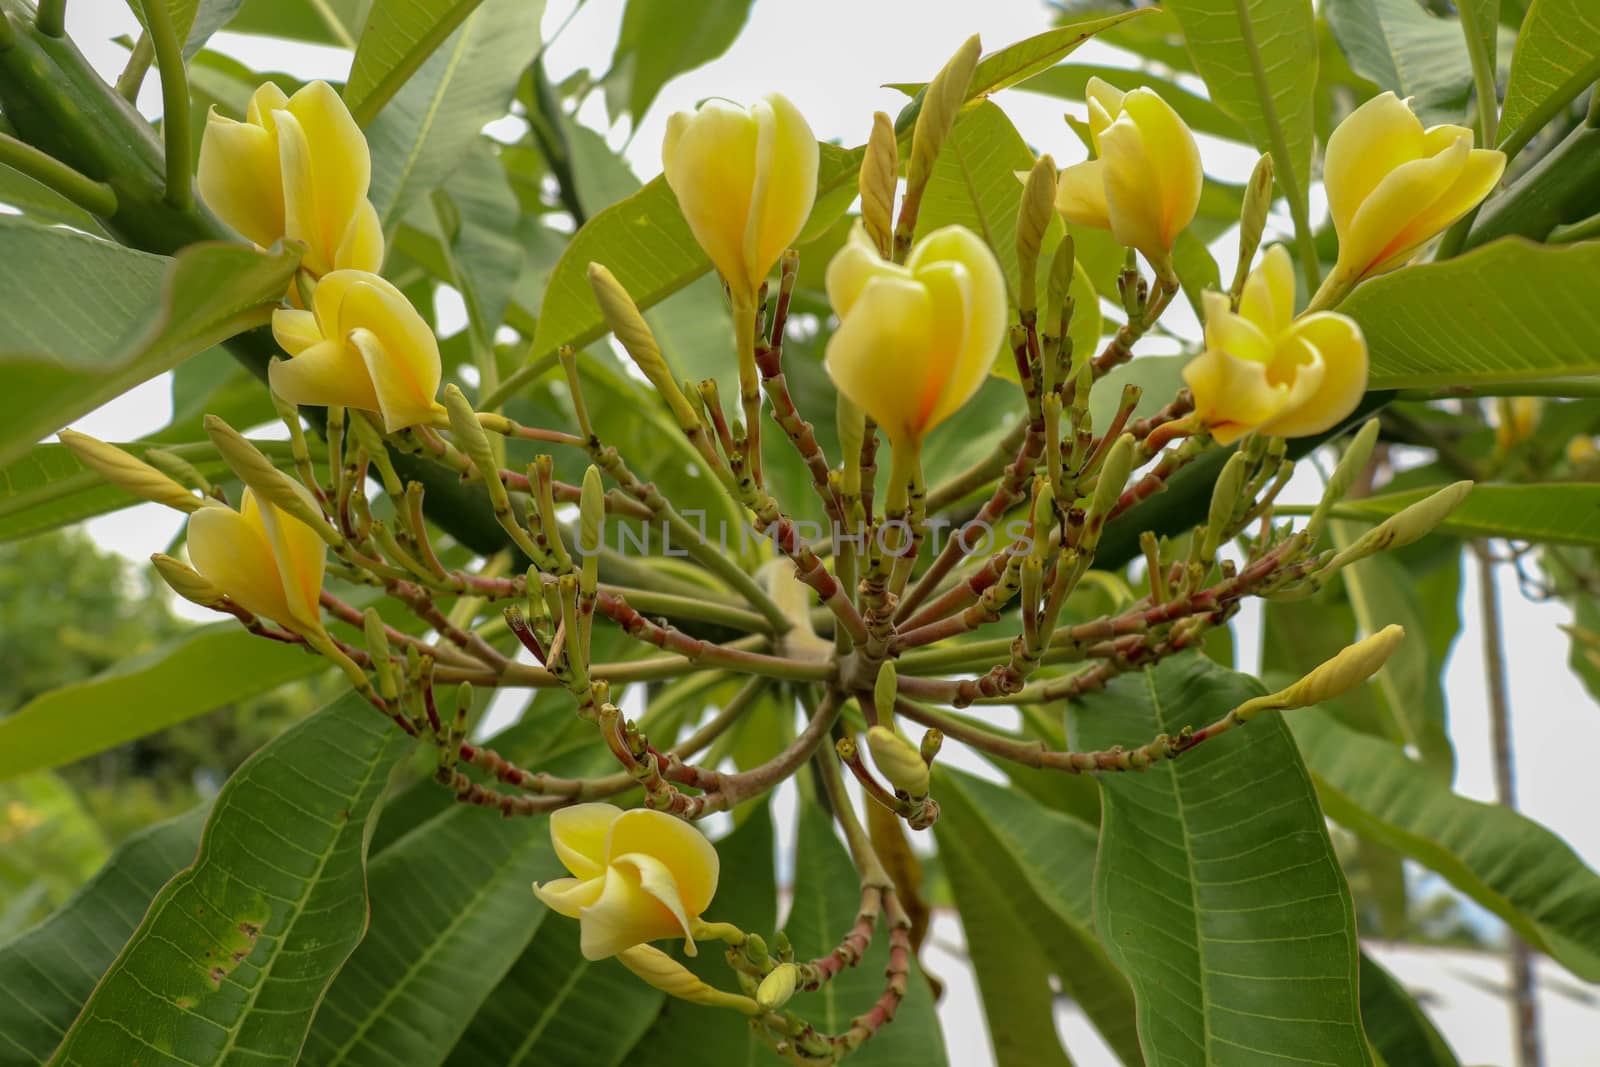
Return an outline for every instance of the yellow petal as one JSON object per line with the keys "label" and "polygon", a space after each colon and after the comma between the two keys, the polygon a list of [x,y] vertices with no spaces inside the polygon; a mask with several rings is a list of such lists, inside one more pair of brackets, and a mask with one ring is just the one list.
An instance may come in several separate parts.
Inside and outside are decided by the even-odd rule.
{"label": "yellow petal", "polygon": [[201,143],[195,184],[202,199],[219,218],[252,242],[266,248],[284,236],[284,195],[278,159],[278,137],[257,124],[237,122],[219,115],[211,109]]}
{"label": "yellow petal", "polygon": [[1098,138],[1122,110],[1125,94],[1100,78],[1091,75],[1086,85],[1085,98],[1088,105],[1089,123],[1093,147],[1099,152]]}
{"label": "yellow petal", "polygon": [[1320,433],[1335,426],[1357,407],[1365,390],[1368,376],[1368,350],[1359,327],[1353,320],[1335,313],[1315,313],[1298,320],[1293,327],[1294,334],[1315,348],[1323,370],[1321,383],[1311,397],[1264,427],[1264,431],[1281,436],[1305,436]]}
{"label": "yellow petal", "polygon": [[1418,213],[1436,201],[1455,184],[1467,165],[1471,149],[1469,139],[1459,139],[1449,148],[1431,157],[1404,163],[1384,177],[1356,211],[1348,233],[1340,235],[1338,267],[1354,277],[1365,276],[1381,263],[1405,255],[1426,237],[1413,241],[1411,225]]}
{"label": "yellow petal", "polygon": [[252,94],[247,104],[246,117],[248,122],[262,127],[270,132],[273,130],[273,113],[288,106],[289,98],[277,84],[269,81],[259,86]]}
{"label": "yellow petal", "polygon": [[1459,219],[1484,199],[1499,181],[1506,164],[1505,154],[1497,150],[1472,149],[1468,154],[1466,163],[1452,184],[1431,204],[1416,214],[1392,243],[1398,250],[1374,263],[1368,274],[1380,273],[1401,266],[1418,247]]}
{"label": "yellow petal", "polygon": [[758,132],[756,120],[746,110],[714,99],[681,121],[674,115],[663,148],[663,173],[693,234],[723,278],[740,292],[749,285],[750,272],[745,263],[744,239],[754,185]]}
{"label": "yellow petal", "polygon": [[1424,130],[1411,109],[1392,92],[1385,92],[1362,104],[1334,129],[1327,142],[1324,165],[1324,181],[1332,220],[1342,243],[1351,232],[1356,212],[1386,176],[1400,166],[1423,157]]}
{"label": "yellow petal", "polygon": [[1238,359],[1221,350],[1209,348],[1184,366],[1182,374],[1194,397],[1196,415],[1208,428],[1218,443],[1226,445],[1245,435],[1280,412],[1289,390],[1286,386],[1273,386],[1267,381],[1265,364]]}
{"label": "yellow petal", "polygon": [[1131,115],[1124,111],[1100,137],[1101,161],[1104,167],[1106,205],[1112,233],[1118,244],[1141,251],[1150,259],[1170,251],[1162,232],[1162,210],[1154,178],[1155,159],[1148,150],[1140,129]]}
{"label": "yellow petal", "polygon": [[379,411],[379,401],[361,354],[345,340],[320,341],[289,359],[273,363],[269,372],[269,384],[273,392],[291,404],[320,406],[337,405],[372,411]]}
{"label": "yellow petal", "polygon": [[532,887],[535,896],[551,910],[568,918],[579,918],[583,909],[593,905],[598,899],[604,887],[604,877],[598,876],[587,878],[566,878],[553,880],[542,885],[535,883]]}
{"label": "yellow petal", "polygon": [[1294,316],[1295,285],[1292,261],[1284,245],[1273,245],[1267,250],[1261,262],[1248,276],[1241,297],[1239,315],[1257,325],[1268,337],[1274,337],[1288,328]]}
{"label": "yellow petal", "polygon": [[293,628],[302,633],[316,633],[322,630],[319,601],[322,585],[327,546],[318,534],[304,523],[283,512],[270,502],[260,498],[251,490],[245,489],[242,512],[248,518],[257,515],[270,545]]}
{"label": "yellow petal", "polygon": [[280,308],[273,311],[271,324],[274,337],[280,347],[291,357],[324,340],[314,314],[307,310]]}
{"label": "yellow petal", "polygon": [[652,855],[644,853],[628,853],[614,857],[611,866],[620,869],[632,868],[638,875],[640,889],[652,897],[671,914],[677,927],[671,936],[676,936],[680,930],[686,941],[686,949],[689,955],[695,955],[695,946],[690,923],[694,913],[687,909],[679,886],[672,870],[666,863]]}
{"label": "yellow petal", "polygon": [[260,523],[249,521],[242,514],[222,505],[204,506],[191,516],[188,527],[188,551],[195,570],[247,611],[288,626],[293,618],[280,583],[272,547]]}
{"label": "yellow petal", "polygon": [[900,265],[888,263],[879,254],[862,224],[858,221],[852,228],[844,246],[831,258],[825,273],[825,288],[831,305],[841,320],[848,315],[863,290],[872,278],[882,275],[909,278],[909,271]]}
{"label": "yellow petal", "polygon": [[363,358],[389,432],[430,420],[439,406],[434,399],[443,372],[436,339],[430,328],[400,291],[378,275],[366,275],[349,287],[339,308],[340,333],[352,343]]}
{"label": "yellow petal", "polygon": [[666,813],[647,809],[633,809],[622,813],[610,824],[604,846],[608,860],[625,854],[640,853],[653,857],[664,865],[670,873],[683,907],[689,916],[698,916],[710,905],[718,884],[720,860],[714,846],[696,827]]}
{"label": "yellow petal", "polygon": [[[960,329],[961,344],[940,393],[940,399],[929,414],[925,429],[930,429],[961,408],[981,386],[1001,350],[1007,329],[1008,303],[1004,276],[994,255],[977,235],[962,226],[949,226],[929,234],[918,243],[908,260],[908,267],[929,287],[936,309],[944,300],[927,275],[927,264],[949,262],[962,266],[961,290],[964,296],[964,328]],[[957,336],[957,325],[946,326],[936,321],[934,337]]]}
{"label": "yellow petal", "polygon": [[1144,152],[1153,166],[1142,178],[1146,199],[1153,198],[1158,206],[1156,223],[1162,248],[1169,251],[1179,235],[1191,222],[1198,207],[1203,185],[1203,174],[1198,147],[1192,133],[1174,109],[1152,89],[1140,88],[1125,94],[1122,111],[1137,125]]}
{"label": "yellow petal", "polygon": [[1055,208],[1068,222],[1101,229],[1111,229],[1106,190],[1106,164],[1101,160],[1092,160],[1063,168],[1058,180]]}
{"label": "yellow petal", "polygon": [[1227,297],[1213,291],[1206,291],[1202,299],[1206,315],[1204,333],[1207,348],[1225,352],[1235,358],[1267,366],[1272,362],[1275,351],[1275,343],[1254,323],[1230,311]]}
{"label": "yellow petal", "polygon": [[879,274],[868,281],[827,345],[824,367],[844,396],[878,422],[897,448],[919,440],[924,411],[919,390],[907,383],[923,381],[919,368],[933,344],[931,332],[932,306],[926,287],[908,278]]}
{"label": "yellow petal", "polygon": [[366,198],[370,177],[370,157],[365,138],[336,92],[323,81],[313,81],[293,95],[285,108],[276,113],[285,198],[286,235],[307,242],[306,267],[319,275],[335,268],[339,248]]}
{"label": "yellow petal", "polygon": [[655,896],[643,889],[637,865],[617,863],[608,867],[601,881],[601,888],[593,903],[580,909],[580,949],[585,958],[592,960],[604,959],[635,945],[658,939],[683,935],[685,931],[677,916]]}
{"label": "yellow petal", "polygon": [[606,860],[606,841],[612,827],[624,813],[622,809],[608,803],[586,803],[559,809],[550,816],[550,834],[556,854],[568,871],[580,878],[593,878],[602,873]]}
{"label": "yellow petal", "polygon": [[381,269],[385,250],[385,241],[380,221],[375,208],[368,200],[363,199],[335,254],[335,269],[351,269],[376,273]]}
{"label": "yellow petal", "polygon": [[751,207],[744,237],[744,254],[750,287],[757,290],[782,254],[799,235],[811,211],[816,195],[819,149],[813,133],[798,110],[783,96],[773,93],[752,108],[758,131]]}

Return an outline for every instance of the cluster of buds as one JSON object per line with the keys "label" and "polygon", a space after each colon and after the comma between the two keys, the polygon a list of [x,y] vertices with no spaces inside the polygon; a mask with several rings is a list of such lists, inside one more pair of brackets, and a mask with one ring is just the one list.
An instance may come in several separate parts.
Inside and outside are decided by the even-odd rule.
{"label": "cluster of buds", "polygon": [[[574,426],[525,427],[443,384],[438,340],[402,291],[379,275],[384,240],[368,196],[368,146],[335,92],[316,81],[291,97],[263,85],[241,123],[212,115],[201,151],[199,187],[212,209],[254,243],[301,242],[302,268],[271,325],[283,353],[269,380],[289,437],[285,463],[214,417],[205,422],[211,444],[244,486],[237,510],[187,463],[154,449],[139,455],[66,431],[61,440],[114,486],[189,514],[188,562],[157,555],[156,568],[181,597],[232,616],[262,638],[300,645],[335,662],[370,703],[439,752],[436,778],[460,800],[511,815],[550,814],[555,853],[570,875],[533,886],[545,906],[578,922],[586,958],[617,958],[643,980],[680,998],[744,1013],[775,1049],[796,1062],[833,1063],[892,1019],[910,973],[911,922],[845,791],[842,763],[871,803],[920,831],[939,818],[934,760],[947,737],[1004,758],[1072,773],[1139,771],[1264,714],[1329,699],[1377,671],[1402,635],[1393,627],[1357,644],[1282,692],[1248,701],[1208,728],[1100,752],[1051,752],[937,707],[1066,700],[1199,642],[1250,597],[1309,596],[1351,561],[1420,538],[1463,499],[1466,482],[1419,501],[1338,551],[1318,548],[1330,512],[1369,460],[1377,424],[1358,432],[1305,524],[1279,523],[1274,501],[1292,472],[1284,438],[1324,434],[1348,418],[1367,384],[1367,352],[1358,327],[1331,307],[1361,279],[1394,267],[1483,196],[1505,162],[1453,126],[1424,131],[1406,106],[1387,93],[1354,112],[1329,141],[1326,182],[1341,254],[1327,285],[1298,313],[1290,253],[1274,245],[1255,263],[1271,199],[1271,161],[1259,165],[1245,197],[1239,274],[1229,291],[1203,293],[1204,347],[1183,372],[1189,388],[1141,418],[1139,388],[1126,386],[1109,420],[1091,415],[1091,393],[1155,325],[1180,288],[1173,252],[1196,211],[1204,179],[1195,137],[1157,92],[1088,85],[1091,159],[1059,171],[1046,155],[1025,175],[1016,222],[1017,293],[987,240],[961,225],[917,233],[925,192],[967,101],[981,49],[970,39],[923,91],[908,145],[879,114],[860,166],[861,218],[826,269],[825,291],[838,320],[823,362],[839,393],[837,463],[794,403],[783,372],[784,331],[799,267],[792,245],[815,207],[819,146],[797,109],[777,95],[746,109],[717,101],[671,119],[662,153],[667,185],[726,290],[734,321],[741,410],[725,412],[714,381],[677,382],[633,296],[601,262],[588,269],[602,315],[726,500],[769,538],[778,561],[757,572],[714,542],[595,431],[576,352],[559,352]],[[720,878],[717,853],[693,821],[761,795],[812,761],[861,873],[861,911],[834,951],[810,962],[729,924],[705,920]],[[563,687],[619,765],[611,775],[570,779],[523,768],[468,736],[474,691],[511,687]],[[1091,575],[1107,530],[1208,452],[1227,446],[1204,522],[1175,540],[1141,537],[1148,588],[1112,614],[1068,625],[1067,602]],[[1025,415],[994,455],[942,485],[924,482],[923,443],[959,413],[992,373],[1019,383]],[[400,457],[434,462],[483,492],[508,549],[473,566],[434,546],[421,483],[402,480]],[[748,676],[740,694],[675,743],[657,745],[655,718],[627,719],[611,687],[705,670]],[[1074,226],[1106,228],[1129,253],[1117,283],[1125,319],[1098,352],[1076,339]],[[806,725],[768,761],[737,773],[694,762],[779,682],[801,695]],[[884,994],[842,1034],[821,1034],[786,1006],[860,960],[881,925],[890,944]],[[808,541],[763,473],[760,433],[769,412],[802,461],[834,536]],[[690,558],[692,582],[677,561],[621,559],[605,545],[610,517],[660,523]],[[738,992],[715,988],[650,943],[723,941]],[[562,484],[547,453],[517,471],[505,465],[508,439],[573,450],[588,464],[580,485]],[[397,624],[324,588],[328,574],[391,599],[412,617]],[[650,658],[596,659],[597,616],[652,652]],[[326,456],[314,455],[298,405],[326,407]],[[879,435],[891,450],[887,491],[876,500]],[[970,519],[937,550],[923,551],[951,516]],[[435,688],[456,684],[453,714],[440,714]],[[382,484],[389,510],[368,501],[368,478]],[[1013,633],[969,638],[1015,618]],[[983,537],[1011,515],[998,546]]]}

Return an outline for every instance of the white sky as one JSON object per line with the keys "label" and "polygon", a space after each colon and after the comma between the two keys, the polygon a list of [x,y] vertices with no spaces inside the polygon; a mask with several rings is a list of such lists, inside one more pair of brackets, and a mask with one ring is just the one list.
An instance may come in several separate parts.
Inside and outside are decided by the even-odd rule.
{"label": "white sky", "polygon": [[[1046,29],[1050,14],[1040,0],[810,0],[804,3],[758,0],[744,33],[726,56],[667,84],[626,153],[641,179],[659,173],[658,144],[668,115],[711,95],[746,101],[775,90],[794,100],[819,136],[851,145],[864,141],[875,109],[896,113],[905,99],[882,82],[924,80],[974,31],[990,50]],[[1556,628],[1571,618],[1565,607],[1523,600],[1508,569],[1501,568],[1516,749],[1522,755],[1519,789],[1522,810],[1564,836],[1591,866],[1600,867],[1600,820],[1594,819],[1593,753],[1600,751],[1600,711],[1566,666],[1567,638]],[[1400,952],[1398,967],[1406,980],[1442,993],[1445,1011],[1437,1017],[1459,1053],[1467,1061],[1505,1063],[1511,1058],[1505,1014],[1461,975],[1472,971],[1480,981],[1497,981],[1497,967]],[[1457,791],[1480,800],[1493,799],[1487,710],[1483,694],[1475,567],[1465,567],[1463,626],[1446,678],[1451,733],[1458,757]],[[582,66],[603,74],[615,41],[624,0],[588,0],[546,55],[549,72],[556,81]],[[345,77],[349,53],[221,33],[211,45],[259,69],[285,70],[303,77]],[[109,79],[120,71],[127,52],[109,39],[138,29],[123,0],[71,0],[68,27],[82,50]],[[78,429],[111,440],[128,440],[165,425],[170,415],[169,382],[163,375],[77,422]],[[139,561],[165,548],[179,525],[172,513],[151,505],[92,520],[87,528],[101,545]],[[1549,991],[1558,981],[1545,983],[1547,1063],[1552,1067],[1589,1063],[1600,1010]],[[1013,89],[997,97],[1028,141],[1066,165],[1084,153],[1059,116],[1074,105]],[[979,1065],[990,1061],[974,993],[959,977],[941,1007],[953,1063]],[[1239,182],[1247,176],[1255,156],[1201,138],[1208,172]],[[1080,1019],[1065,1015],[1062,1024],[1079,1064],[1112,1063]],[[1235,623],[1245,670],[1258,660],[1260,614],[1251,604]],[[1092,42],[1075,54],[1083,62],[1128,66],[1121,54]],[[1309,469],[1297,477],[1289,495],[1298,503],[1316,499],[1319,484]],[[543,24],[550,33],[573,11],[575,0],[551,0]],[[604,126],[603,106],[597,93],[579,117],[591,125]],[[159,95],[153,75],[139,101],[146,114],[159,112]],[[1232,275],[1232,251],[1221,243],[1215,250],[1224,278]],[[959,941],[958,925],[948,920],[939,929],[945,941]],[[625,129],[610,131],[613,146],[628,140]],[[951,960],[940,967],[950,977],[958,969]]]}

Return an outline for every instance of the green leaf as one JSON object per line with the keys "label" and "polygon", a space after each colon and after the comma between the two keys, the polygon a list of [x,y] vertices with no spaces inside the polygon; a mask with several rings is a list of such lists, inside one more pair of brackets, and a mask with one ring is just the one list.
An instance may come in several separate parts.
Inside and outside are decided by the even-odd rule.
{"label": "green leaf", "polygon": [[697,68],[724,54],[745,26],[753,0],[629,0],[624,12],[619,37],[605,81],[608,112],[614,117],[625,113],[633,117],[635,129],[664,84],[680,74]]}
{"label": "green leaf", "polygon": [[486,0],[463,21],[389,100],[365,128],[373,163],[370,197],[387,229],[404,215],[414,201],[441,184],[460,163],[486,123],[505,115],[522,72],[541,46],[540,17],[543,0]]}
{"label": "green leaf", "polygon": [[120,947],[135,930],[157,890],[196,856],[206,812],[199,809],[149,828],[126,841],[74,897],[42,923],[0,948],[0,1067],[35,1067],[50,1057]]}
{"label": "green leaf", "polygon": [[533,898],[529,885],[554,866],[547,819],[494,819],[478,808],[458,804],[383,850],[369,867],[372,925],[319,1008],[301,1062],[308,1067],[340,1065],[436,1065],[443,1061],[479,1007],[529,943],[547,910]]}
{"label": "green leaf", "polygon": [[1501,141],[1524,140],[1532,130],[1523,131],[1522,126],[1542,122],[1550,105],[1572,100],[1590,83],[1600,77],[1600,18],[1590,0],[1532,0],[1517,37],[1501,115]]}
{"label": "green leaf", "polygon": [[1329,816],[1356,832],[1390,846],[1436,872],[1469,897],[1505,920],[1526,940],[1586,981],[1600,981],[1600,880],[1556,834],[1510,809],[1461,797],[1424,773],[1396,746],[1345,728],[1319,709],[1303,709],[1287,716]]}
{"label": "green leaf", "polygon": [[63,223],[96,235],[104,235],[104,229],[94,216],[48,187],[7,166],[0,165],[0,202],[16,208],[26,216],[47,224]]}
{"label": "green leaf", "polygon": [[0,781],[35,770],[55,768],[327,668],[327,663],[297,647],[257,638],[230,622],[200,627],[178,639],[123,662],[93,678],[43,693],[0,722]]}
{"label": "green leaf", "polygon": [[[830,954],[855,922],[860,903],[859,877],[844,846],[834,832],[831,815],[818,804],[802,804],[800,809],[793,905],[784,928],[799,960],[812,959]],[[854,1067],[926,1067],[947,1062],[930,986],[913,962],[905,996],[894,1019],[849,1058]],[[888,933],[881,920],[865,955],[855,967],[844,970],[817,992],[798,994],[787,1006],[830,1035],[846,1032],[855,1017],[869,1010],[884,991],[883,971],[888,957]]]}
{"label": "green leaf", "polygon": [[1589,280],[1600,270],[1600,242],[1547,246],[1512,238],[1496,241],[1450,260],[1408,267],[1360,285],[1338,310],[1359,322],[1368,342],[1371,362],[1369,389],[1466,386],[1600,373],[1600,349],[1590,341],[1600,330],[1600,305],[1591,299]]}
{"label": "green leaf", "polygon": [[[1294,1061],[1344,1065],[1371,1065],[1357,1005],[1358,950],[1352,905],[1309,778],[1280,715],[1267,715],[1143,773],[1101,776],[1104,805],[1095,881],[1095,917],[1102,939],[1133,985],[1138,1004],[1141,1042],[1150,1065]],[[1203,726],[1262,691],[1260,684],[1189,653],[1116,680],[1069,712],[1073,747],[1097,750]]]}
{"label": "green leaf", "polygon": [[[343,93],[344,101],[359,124],[368,124],[384,105],[477,6],[482,0],[374,0],[361,34]],[[533,21],[537,24],[539,11],[533,12]]]}
{"label": "green leaf", "polygon": [[[191,245],[172,258],[146,254],[88,236],[19,219],[0,217],[0,241],[8,251],[0,260],[0,287],[8,296],[8,310],[0,322],[0,462],[8,463],[45,435],[220,340],[266,322],[293,275],[299,254],[283,250],[263,253],[242,245],[207,242]],[[70,289],[62,288],[62,279],[71,279]]]}
{"label": "green leaf", "polygon": [[[191,59],[204,45],[210,36],[235,16],[244,0],[165,0],[171,14],[172,22],[177,39],[184,42],[183,51],[185,60]],[[142,26],[146,24],[143,0],[130,0],[130,7]]]}
{"label": "green leaf", "polygon": [[[1554,483],[1528,485],[1476,484],[1459,507],[1436,530],[1463,537],[1496,537],[1551,544],[1600,546],[1600,483]],[[1338,515],[1380,521],[1435,491],[1425,488],[1412,491],[1344,501],[1337,509]]]}
{"label": "green leaf", "polygon": [[1065,20],[1053,28],[985,56],[976,66],[969,88],[968,99],[975,100],[1016,85],[1053,67],[1094,36],[1144,14],[1141,9],[1103,16],[1094,16]]}
{"label": "green leaf", "polygon": [[1420,111],[1452,110],[1458,120],[1473,77],[1460,19],[1431,15],[1413,0],[1327,0],[1323,12],[1353,71],[1401,97],[1413,97]]}
{"label": "green leaf", "polygon": [[1278,183],[1292,203],[1304,209],[1310,188],[1318,50],[1311,0],[1170,0],[1166,6],[1180,22],[1194,66],[1207,85],[1211,99],[1245,128],[1257,149],[1273,155]]}
{"label": "green leaf", "polygon": [[52,1067],[97,1067],[138,1057],[141,1067],[200,1067],[222,1063],[294,1064],[325,988],[356,946],[367,924],[366,843],[372,817],[394,761],[408,748],[400,731],[353,693],[291,729],[244,764],[219,793],[194,864],[167,884],[98,986],[52,1059]]}
{"label": "green leaf", "polygon": [[1459,1067],[1459,1061],[1417,1002],[1389,972],[1363,952],[1360,970],[1361,1010],[1364,1027],[1374,1050],[1388,1067]]}
{"label": "green leaf", "polygon": [[1208,98],[1186,89],[1173,81],[1148,71],[1073,62],[1047,70],[1030,79],[1025,87],[1025,91],[1042,93],[1073,101],[1084,102],[1087,83],[1091,77],[1098,77],[1125,92],[1140,87],[1153,89],[1172,107],[1193,131],[1245,143],[1249,139],[1243,127]]}
{"label": "green leaf", "polygon": [[[714,1064],[718,1067],[770,1067],[773,1051],[752,1032],[747,1020],[734,1013],[668,998],[648,1031],[621,1062],[630,1067],[678,1067],[690,1064]],[[776,926],[777,888],[773,860],[775,841],[770,804],[758,804],[733,832],[716,843],[722,873],[721,882],[707,919],[732,923],[747,931],[768,935]],[[681,958],[681,962],[710,985],[733,992],[733,973],[715,950],[706,949],[693,958]],[[507,1067],[531,1067],[537,1063],[555,1067],[568,1061],[559,1059],[529,1060]],[[484,1060],[456,1063],[450,1067],[478,1067]]]}
{"label": "green leaf", "polygon": [[[488,138],[479,138],[434,198],[434,203],[420,205],[411,218],[438,210],[444,217],[435,214],[428,229],[444,238],[441,245],[448,257],[446,280],[460,288],[472,325],[480,331],[483,345],[492,345],[494,331],[504,320],[513,286],[524,264],[523,246],[507,223],[518,217],[519,209],[498,156]],[[448,224],[448,233],[441,233],[441,222]]]}
{"label": "green leaf", "polygon": [[350,49],[356,46],[356,38],[371,0],[246,0],[226,28],[233,32],[262,35]]}
{"label": "green leaf", "polygon": [[1054,1026],[1054,994],[1047,980],[1053,974],[1124,1064],[1141,1065],[1133,993],[1126,978],[1111,961],[1093,931],[1092,877],[1098,834],[1093,826],[1045,807],[1020,792],[960,773],[940,771],[935,790],[943,810],[936,828],[942,869],[952,885],[975,968],[1000,1067],[1065,1062]]}

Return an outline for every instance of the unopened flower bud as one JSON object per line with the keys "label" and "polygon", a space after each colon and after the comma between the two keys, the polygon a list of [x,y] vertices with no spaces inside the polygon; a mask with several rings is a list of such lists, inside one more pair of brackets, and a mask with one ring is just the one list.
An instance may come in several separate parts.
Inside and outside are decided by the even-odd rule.
{"label": "unopened flower bud", "polygon": [[314,499],[305,487],[277,468],[245,437],[217,416],[207,414],[203,421],[205,431],[223,459],[244,484],[279,510],[304,524],[331,547],[343,545],[343,538],[328,522]]}
{"label": "unopened flower bud", "polygon": [[443,400],[456,443],[472,462],[481,476],[495,511],[502,514],[510,511],[509,495],[499,475],[499,465],[485,430],[480,423],[476,412],[461,390],[453,384],[447,384],[443,391]]}
{"label": "unopened flower bud", "polygon": [[756,992],[756,1002],[764,1011],[774,1011],[786,1004],[796,991],[799,974],[799,968],[791,963],[781,963],[762,980]]}
{"label": "unopened flower bud", "polygon": [[1262,154],[1247,183],[1241,212],[1238,267],[1230,293],[1236,302],[1242,292],[1252,263],[1260,244],[1271,205],[1274,179],[1274,165],[1270,154]]}
{"label": "unopened flower bud", "polygon": [[917,748],[891,728],[879,725],[867,730],[867,742],[877,768],[893,787],[914,798],[925,797],[929,789],[929,768]]}
{"label": "unopened flower bud", "polygon": [[1593,437],[1586,435],[1579,435],[1571,438],[1566,445],[1564,451],[1568,463],[1574,466],[1581,466],[1591,463],[1600,452]]}
{"label": "unopened flower bud", "polygon": [[1118,502],[1132,469],[1135,440],[1131,434],[1123,434],[1111,447],[1102,465],[1091,502],[1090,515],[1103,522]]}
{"label": "unopened flower bud", "polygon": [[1497,444],[1500,449],[1507,450],[1530,438],[1536,430],[1542,413],[1543,403],[1539,397],[1524,396],[1520,397],[1503,398],[1496,407],[1497,420],[1495,426]]}
{"label": "unopened flower bud", "polygon": [[194,512],[202,506],[202,500],[172,478],[120,448],[76,431],[64,428],[58,435],[60,441],[83,463],[99,474],[110,484],[137,497],[186,512]]}
{"label": "unopened flower bud", "polygon": [[606,267],[598,263],[589,263],[588,277],[605,321],[639,369],[668,404],[681,428],[686,431],[699,429],[699,418],[672,375],[656,341],[637,306],[624,287]]}
{"label": "unopened flower bud", "polygon": [[876,112],[859,173],[859,185],[862,201],[862,220],[868,234],[876,244],[881,255],[888,256],[892,246],[893,208],[898,179],[898,148],[892,120],[885,112]]}
{"label": "unopened flower bud", "polygon": [[591,464],[587,469],[583,480],[580,499],[579,546],[581,565],[581,583],[584,589],[592,592],[597,587],[599,556],[603,541],[605,518],[605,497],[599,469]]}
{"label": "unopened flower bud", "polygon": [[1339,502],[1365,469],[1373,451],[1379,431],[1379,421],[1375,418],[1367,421],[1352,439],[1325,486],[1324,492],[1307,525],[1306,530],[1311,546],[1319,540],[1330,509]]}
{"label": "unopened flower bud", "polygon": [[1037,303],[1037,266],[1045,233],[1054,217],[1054,196],[1057,177],[1052,156],[1042,155],[1026,177],[1018,215],[1016,237],[1016,250],[1019,269],[1019,308],[1024,316],[1035,311]]}
{"label": "unopened flower bud", "polygon": [[1204,561],[1209,561],[1214,557],[1230,524],[1246,484],[1251,463],[1248,457],[1241,452],[1235,452],[1225,465],[1213,487],[1205,533],[1199,557]]}
{"label": "unopened flower bud", "polygon": [[1463,502],[1474,484],[1470,481],[1463,480],[1441,489],[1390,517],[1337,554],[1326,569],[1333,570],[1381,551],[1413,543],[1433,530]]}
{"label": "unopened flower bud", "polygon": [[927,86],[923,94],[914,129],[907,181],[907,199],[915,208],[933,171],[934,165],[965,101],[968,87],[982,51],[981,40],[976,34],[967,39]]}
{"label": "unopened flower bud", "polygon": [[156,553],[151,556],[151,561],[164,581],[177,595],[190,602],[203,607],[211,608],[223,599],[225,593],[183,562],[166,554]]}
{"label": "unopened flower bud", "polygon": [[384,623],[376,609],[369,607],[363,613],[363,626],[366,643],[378,681],[378,690],[386,701],[393,701],[398,693],[390,652],[390,647]]}
{"label": "unopened flower bud", "polygon": [[1047,283],[1044,332],[1054,335],[1060,328],[1062,315],[1070,300],[1069,295],[1076,268],[1075,251],[1075,240],[1068,233],[1057,246],[1052,257]]}
{"label": "unopened flower bud", "polygon": [[925,732],[919,747],[920,754],[925,763],[931,766],[941,749],[944,737],[942,731],[936,728],[930,728]]}
{"label": "unopened flower bud", "polygon": [[1377,673],[1405,637],[1404,628],[1391,624],[1377,633],[1346,648],[1314,669],[1292,685],[1280,692],[1252,699],[1235,710],[1235,716],[1243,722],[1266,710],[1286,710],[1318,704],[1337,698],[1362,684]]}
{"label": "unopened flower bud", "polygon": [[679,999],[712,1007],[724,1007],[754,1016],[760,1010],[756,1001],[750,998],[718,990],[704,982],[685,967],[662,951],[647,944],[639,944],[618,952],[615,957],[628,969],[651,986]]}

